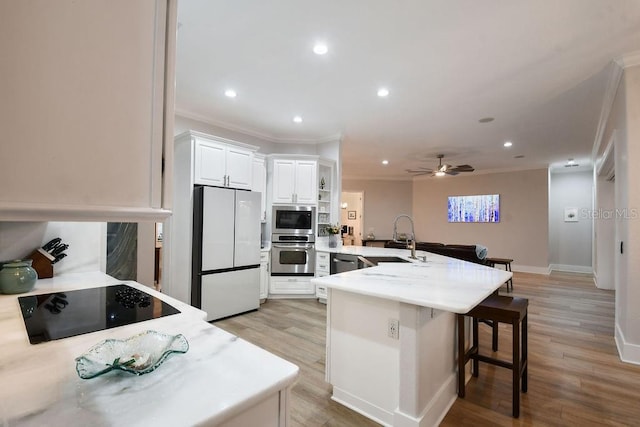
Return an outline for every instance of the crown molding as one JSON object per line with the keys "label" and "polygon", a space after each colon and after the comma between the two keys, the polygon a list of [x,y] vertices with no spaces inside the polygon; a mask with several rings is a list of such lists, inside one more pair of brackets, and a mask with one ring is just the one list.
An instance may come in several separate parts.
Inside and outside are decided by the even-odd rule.
{"label": "crown molding", "polygon": [[[613,105],[619,84],[621,80],[624,68],[619,59],[617,59],[611,62],[609,78],[603,99],[601,111],[596,131],[595,139],[592,150],[592,162],[595,164],[602,141],[606,127]],[[640,61],[640,51],[638,54],[638,58]]]}
{"label": "crown molding", "polygon": [[636,66],[640,65],[640,50],[638,51],[631,52],[620,57],[614,60],[615,63],[623,69],[630,67]]}
{"label": "crown molding", "polygon": [[278,143],[317,144],[338,141],[343,137],[341,133],[334,134],[319,138],[286,138],[278,137],[248,128],[235,125],[226,122],[214,120],[185,110],[177,109],[175,111],[175,115],[184,118],[198,121],[227,130],[258,138],[271,143]]}

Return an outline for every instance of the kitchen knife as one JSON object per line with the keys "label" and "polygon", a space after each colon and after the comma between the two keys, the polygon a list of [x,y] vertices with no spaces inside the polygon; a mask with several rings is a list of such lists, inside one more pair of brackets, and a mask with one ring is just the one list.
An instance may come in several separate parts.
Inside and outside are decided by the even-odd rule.
{"label": "kitchen knife", "polygon": [[64,253],[60,253],[62,254],[57,255],[55,259],[50,263],[53,264],[54,264],[58,262],[62,259],[68,255]]}
{"label": "kitchen knife", "polygon": [[55,247],[54,250],[50,251],[50,254],[55,257],[59,255],[66,250],[69,246],[68,244],[63,244]]}
{"label": "kitchen knife", "polygon": [[61,238],[58,237],[51,240],[43,246],[42,247],[43,250],[48,251],[49,251],[55,247],[53,246],[55,246],[61,242]]}

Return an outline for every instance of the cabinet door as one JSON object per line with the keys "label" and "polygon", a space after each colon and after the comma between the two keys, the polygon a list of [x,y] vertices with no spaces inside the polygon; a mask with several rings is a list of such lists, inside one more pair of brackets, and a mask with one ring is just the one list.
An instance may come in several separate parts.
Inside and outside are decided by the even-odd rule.
{"label": "cabinet door", "polygon": [[252,164],[253,156],[251,152],[240,148],[228,147],[226,154],[226,174],[228,177],[228,186],[232,188],[251,190],[252,180]]}
{"label": "cabinet door", "polygon": [[[0,122],[3,140],[0,158],[0,182],[4,183],[0,196],[0,221],[41,221],[59,220],[126,221],[167,217],[170,212],[162,210],[170,199],[162,200],[163,182],[162,168],[163,154],[170,160],[173,149],[173,58],[175,39],[175,2],[118,0],[79,2],[75,0],[41,1],[1,1],[0,51],[2,55]],[[165,181],[170,182],[171,167],[166,167]]]}
{"label": "cabinet door", "polygon": [[195,146],[195,159],[194,182],[198,184],[216,186],[225,186],[225,147],[211,142],[196,139]]}
{"label": "cabinet door", "polygon": [[296,168],[295,191],[297,203],[309,204],[313,204],[317,203],[317,162],[313,161],[297,161]]}
{"label": "cabinet door", "polygon": [[273,203],[293,203],[294,199],[293,196],[295,192],[296,160],[279,159],[274,161],[273,174]]}
{"label": "cabinet door", "polygon": [[253,162],[252,181],[252,185],[251,190],[257,192],[261,192],[261,221],[264,222],[266,221],[266,173],[265,160],[262,158],[254,158]]}

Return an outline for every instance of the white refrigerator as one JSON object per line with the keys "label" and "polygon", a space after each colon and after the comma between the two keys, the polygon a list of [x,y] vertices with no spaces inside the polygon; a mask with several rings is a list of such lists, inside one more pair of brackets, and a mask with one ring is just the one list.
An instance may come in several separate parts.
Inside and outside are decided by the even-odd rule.
{"label": "white refrigerator", "polygon": [[202,186],[196,186],[194,190],[193,235],[191,304],[207,312],[207,322],[252,310],[258,309],[259,305],[261,231],[260,227],[261,195],[257,192]]}

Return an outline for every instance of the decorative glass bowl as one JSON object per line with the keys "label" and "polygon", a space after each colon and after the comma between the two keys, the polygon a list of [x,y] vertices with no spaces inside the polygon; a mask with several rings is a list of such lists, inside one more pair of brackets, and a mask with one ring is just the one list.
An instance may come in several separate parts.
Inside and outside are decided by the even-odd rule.
{"label": "decorative glass bowl", "polygon": [[124,340],[108,339],[92,347],[84,354],[76,358],[76,370],[79,376],[84,379],[90,379],[106,373],[112,370],[121,370],[138,375],[142,375],[151,372],[161,365],[168,356],[173,353],[187,353],[189,345],[185,337],[180,334],[173,336],[149,330]]}

